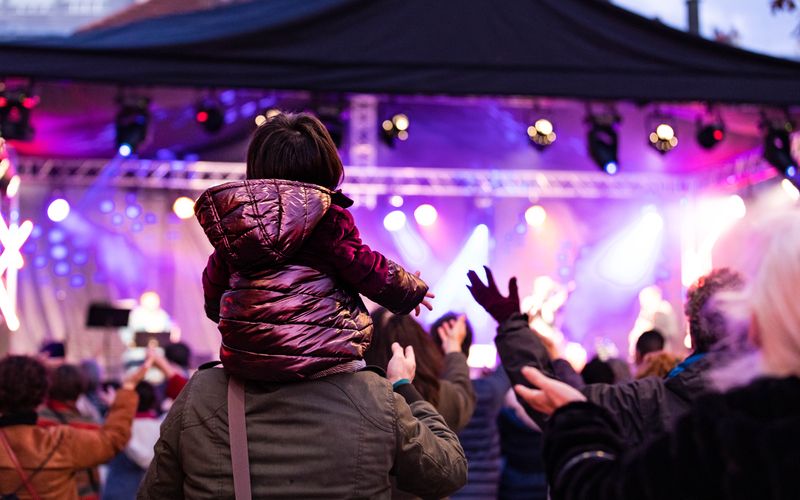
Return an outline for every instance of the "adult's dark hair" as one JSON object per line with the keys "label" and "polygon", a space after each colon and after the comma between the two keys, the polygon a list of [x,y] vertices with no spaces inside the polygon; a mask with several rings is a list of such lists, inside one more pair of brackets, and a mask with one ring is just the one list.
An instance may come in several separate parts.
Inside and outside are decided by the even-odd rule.
{"label": "adult's dark hair", "polygon": [[44,365],[36,359],[24,356],[8,356],[0,361],[0,414],[16,414],[34,411],[44,400],[47,394],[50,383],[50,377]]}
{"label": "adult's dark hair", "polygon": [[84,381],[84,393],[93,393],[97,391],[100,384],[100,368],[96,360],[85,360],[81,362],[80,367]]}
{"label": "adult's dark hair", "polygon": [[149,383],[145,381],[140,381],[135,388],[135,390],[139,397],[139,401],[137,409],[137,412],[146,412],[156,408],[157,398],[154,387]]}
{"label": "adult's dark hair", "polygon": [[615,376],[612,368],[606,363],[597,358],[593,358],[590,362],[586,364],[584,368],[581,372],[581,376],[586,384],[603,383],[610,384],[614,384],[615,380]]}
{"label": "adult's dark hair", "polygon": [[421,325],[408,315],[395,315],[386,310],[381,308],[372,315],[374,323],[374,331],[371,344],[364,357],[367,364],[386,369],[392,356],[391,345],[396,341],[403,347],[412,346],[415,354],[416,362],[416,373],[412,383],[424,399],[436,407],[439,402],[440,377],[443,367],[443,353],[432,341]]}
{"label": "adult's dark hair", "polygon": [[288,114],[281,113],[269,119],[256,129],[248,149],[246,179],[283,179],[315,184],[334,190],[339,184],[343,175],[343,166],[335,145],[324,125],[316,118],[308,113]]}
{"label": "adult's dark hair", "polygon": [[744,289],[745,281],[741,274],[728,268],[719,268],[712,271],[707,275],[700,278],[688,289],[685,309],[685,313],[689,322],[690,334],[692,345],[696,352],[707,352],[717,342],[727,335],[727,323],[720,312],[713,308],[705,308],[706,304],[713,295],[721,291],[738,291]]}
{"label": "adult's dark hair", "polygon": [[[459,317],[455,313],[449,312],[438,319],[430,328],[430,336],[434,343],[442,350],[442,341],[439,335],[438,330],[444,323],[453,320],[455,320]],[[473,339],[473,332],[468,319],[466,322],[466,336],[461,346],[462,352],[467,356],[469,356],[469,352]]]}
{"label": "adult's dark hair", "polygon": [[184,368],[188,368],[191,356],[191,350],[185,343],[172,343],[165,347],[165,358],[169,361]]}
{"label": "adult's dark hair", "polygon": [[80,369],[73,365],[62,365],[54,369],[51,374],[51,385],[49,393],[49,398],[56,401],[69,402],[73,402],[77,400],[80,395],[84,390],[85,383]]}
{"label": "adult's dark hair", "polygon": [[664,346],[664,337],[656,330],[650,330],[641,334],[636,344],[636,351],[640,359],[643,359],[647,353],[663,350]]}

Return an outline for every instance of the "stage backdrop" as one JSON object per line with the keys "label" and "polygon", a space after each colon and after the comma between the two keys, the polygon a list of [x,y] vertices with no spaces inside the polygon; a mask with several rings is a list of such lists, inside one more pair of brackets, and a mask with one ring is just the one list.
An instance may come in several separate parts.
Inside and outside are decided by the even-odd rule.
{"label": "stage backdrop", "polygon": [[[411,271],[420,270],[437,295],[433,312],[420,317],[425,325],[447,311],[466,312],[476,328],[476,342],[492,343],[496,325],[472,300],[466,288],[466,271],[490,264],[504,294],[511,275],[519,278],[521,297],[530,294],[535,277],[547,276],[572,290],[557,319],[569,339],[582,343],[592,355],[595,337],[610,337],[624,353],[627,337],[639,312],[638,293],[643,287],[657,283],[677,312],[681,312],[680,259],[677,200],[552,200],[407,197],[401,207],[391,206],[388,197],[380,197],[373,210],[363,206],[352,209],[364,241]],[[171,190],[120,190],[100,184],[88,189],[24,185],[21,191],[21,218],[35,222],[34,232],[23,250],[25,265],[19,276],[19,311],[22,327],[11,336],[13,352],[34,352],[45,340],[65,340],[71,360],[103,356],[103,332],[84,327],[89,303],[135,299],[148,290],[160,294],[162,306],[182,329],[182,340],[189,344],[200,359],[216,357],[220,343],[216,325],[204,316],[200,275],[211,249],[195,218],[180,220],[171,211],[176,198],[185,194],[195,199],[200,193],[184,193]],[[50,222],[45,211],[54,197],[65,197],[73,208],[62,222]],[[428,227],[416,222],[413,211],[423,203],[436,208],[439,217]],[[548,214],[542,225],[534,227],[525,223],[524,210],[539,203]],[[404,213],[407,222],[398,231],[388,231],[383,218],[396,209]],[[115,333],[111,337],[115,357],[123,347]]]}

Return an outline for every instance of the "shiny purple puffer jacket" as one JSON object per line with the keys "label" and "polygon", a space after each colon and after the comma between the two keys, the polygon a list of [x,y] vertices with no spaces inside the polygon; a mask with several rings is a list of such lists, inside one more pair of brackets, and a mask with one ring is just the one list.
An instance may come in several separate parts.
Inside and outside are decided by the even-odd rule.
{"label": "shiny purple puffer jacket", "polygon": [[215,249],[203,274],[203,282],[207,316],[219,323],[222,340],[220,357],[224,366],[231,374],[247,379],[266,381],[293,381],[346,371],[354,371],[363,366],[363,354],[369,346],[373,329],[371,319],[359,292],[397,314],[407,314],[423,301],[428,288],[425,283],[361,242],[351,214],[346,207],[353,203],[343,195],[316,185],[290,181],[269,179],[233,182],[211,188],[200,197],[195,206],[197,218]]}

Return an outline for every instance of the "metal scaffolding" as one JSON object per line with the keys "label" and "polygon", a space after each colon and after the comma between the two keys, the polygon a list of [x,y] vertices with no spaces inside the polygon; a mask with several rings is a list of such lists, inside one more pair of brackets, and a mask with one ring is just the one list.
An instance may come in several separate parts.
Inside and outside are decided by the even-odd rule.
{"label": "metal scaffolding", "polygon": [[[381,195],[499,197],[558,198],[634,198],[650,195],[669,196],[681,196],[708,185],[716,176],[674,176],[638,173],[621,173],[613,177],[601,172],[591,172],[552,170],[515,170],[347,166],[343,191],[349,195],[369,200]],[[24,182],[68,186],[105,185],[124,188],[159,188],[201,191],[220,183],[243,180],[245,176],[244,163],[165,161],[126,159],[99,160],[20,158],[17,169]]]}

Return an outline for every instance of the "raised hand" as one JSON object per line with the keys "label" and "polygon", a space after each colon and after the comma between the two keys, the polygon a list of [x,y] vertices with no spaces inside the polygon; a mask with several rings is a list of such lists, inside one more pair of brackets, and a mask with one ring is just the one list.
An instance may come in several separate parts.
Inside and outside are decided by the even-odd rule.
{"label": "raised hand", "polygon": [[413,381],[415,374],[416,366],[414,350],[412,346],[406,347],[405,352],[398,342],[394,342],[391,347],[393,352],[393,356],[390,360],[387,367],[387,379],[393,384],[403,379]]}
{"label": "raised hand", "polygon": [[[430,311],[432,311],[432,306],[427,298],[435,298],[435,296],[432,292],[428,291],[426,294],[426,298],[420,303],[424,306]],[[419,316],[421,309],[419,304],[415,308],[415,316]],[[418,278],[420,277],[420,271],[416,271],[413,275]]]}
{"label": "raised hand", "polygon": [[532,408],[542,413],[550,415],[559,408],[569,403],[574,402],[586,401],[586,397],[582,393],[565,383],[548,377],[541,373],[538,369],[531,367],[524,367],[521,372],[529,382],[540,389],[534,389],[526,387],[522,385],[515,385],[514,389],[518,395],[524,399]]}
{"label": "raised hand", "polygon": [[442,348],[446,354],[458,352],[462,352],[462,345],[467,334],[466,323],[466,318],[463,314],[456,319],[444,322],[438,329],[438,333],[442,342]]}
{"label": "raised hand", "polygon": [[520,312],[520,302],[519,298],[516,278],[512,277],[509,282],[509,296],[505,297],[500,293],[496,285],[491,271],[488,267],[484,266],[487,275],[488,285],[484,285],[478,276],[474,271],[469,271],[467,276],[472,286],[467,286],[474,299],[500,324],[513,314]]}

